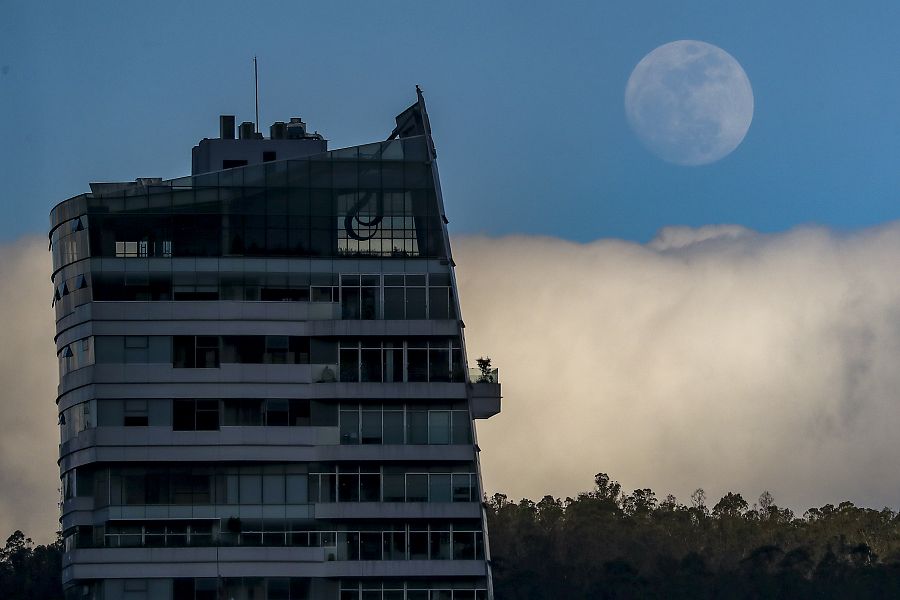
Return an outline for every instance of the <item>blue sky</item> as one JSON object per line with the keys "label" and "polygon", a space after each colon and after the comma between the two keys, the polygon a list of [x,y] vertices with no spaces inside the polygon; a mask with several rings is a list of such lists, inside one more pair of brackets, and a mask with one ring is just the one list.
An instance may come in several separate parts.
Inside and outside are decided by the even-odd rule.
{"label": "blue sky", "polygon": [[[900,68],[900,36],[896,35],[900,4],[874,1],[857,8],[846,3],[639,1],[625,2],[377,2],[62,3],[4,2],[0,30],[0,165],[0,206],[6,218],[0,224],[0,241],[45,231],[51,205],[87,189],[88,181],[133,179],[139,176],[176,177],[190,172],[190,147],[201,138],[217,136],[217,114],[235,113],[239,121],[252,119],[252,55],[260,59],[261,126],[298,114],[337,147],[377,140],[391,131],[394,115],[412,102],[416,83],[424,88],[435,132],[451,233],[540,234],[581,241],[613,236],[645,242],[662,226],[736,223],[764,231],[781,231],[806,222],[851,229],[896,219],[900,213]],[[722,161],[701,168],[666,165],[640,145],[626,124],[622,98],[628,75],[639,60],[658,45],[678,39],[698,39],[723,47],[743,65],[754,88],[755,116],[743,145]]]}

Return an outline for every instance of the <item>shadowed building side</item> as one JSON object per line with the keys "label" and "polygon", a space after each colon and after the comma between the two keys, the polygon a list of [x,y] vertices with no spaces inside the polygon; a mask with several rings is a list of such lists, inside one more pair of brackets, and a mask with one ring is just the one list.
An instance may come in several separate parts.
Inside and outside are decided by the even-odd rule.
{"label": "shadowed building side", "polygon": [[191,177],[91,184],[91,191],[60,203],[50,213],[60,381],[57,400],[61,430],[62,526],[65,543],[63,580],[68,598],[195,600],[206,599],[473,600],[492,597],[475,421],[499,413],[500,391],[496,370],[484,367],[469,374],[444,211],[425,103],[419,92],[416,103],[397,117],[397,126],[386,141],[327,152],[327,142],[298,119],[273,124],[267,140],[245,122],[235,140],[234,117],[222,116],[219,139],[203,139],[193,151]]}

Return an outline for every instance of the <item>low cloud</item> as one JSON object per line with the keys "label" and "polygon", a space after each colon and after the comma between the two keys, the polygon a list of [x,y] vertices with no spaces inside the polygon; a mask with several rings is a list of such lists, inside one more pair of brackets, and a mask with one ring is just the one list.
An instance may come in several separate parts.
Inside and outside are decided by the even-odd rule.
{"label": "low cloud", "polygon": [[58,524],[59,479],[57,463],[59,434],[55,401],[57,390],[57,373],[54,343],[54,316],[50,306],[52,287],[49,279],[51,266],[46,237],[30,236],[0,246],[0,311],[3,335],[0,349],[0,472],[0,544],[17,528],[41,543],[53,540]]}
{"label": "low cloud", "polygon": [[[696,487],[705,487],[711,500],[732,489],[752,499],[768,488],[780,504],[799,509],[847,499],[863,505],[900,507],[896,458],[900,453],[900,280],[895,270],[900,255],[900,222],[847,235],[820,228],[804,228],[767,236],[740,227],[668,228],[647,245],[611,240],[580,244],[543,237],[455,237],[453,241],[470,360],[489,354],[500,371],[504,397],[502,413],[477,425],[486,490],[507,492],[512,498],[573,495],[590,487],[594,473],[605,470],[629,489],[650,486],[661,495],[672,491],[684,502]],[[52,539],[58,516],[56,381],[48,255],[45,238],[33,237],[0,246],[0,310],[4,316],[4,342],[0,347],[0,402],[3,412],[0,456],[0,536],[19,528],[41,542]]]}
{"label": "low cloud", "polygon": [[455,238],[454,247],[469,359],[489,354],[502,377],[503,412],[478,426],[486,489],[519,497],[567,496],[591,487],[593,475],[603,470],[629,488],[650,487],[661,495],[671,491],[686,503],[693,488],[704,487],[712,500],[733,489],[753,501],[762,490],[772,490],[778,503],[799,509],[847,499],[863,505],[900,507],[896,458],[900,453],[900,281],[896,271],[900,252],[900,223],[844,235],[818,227],[765,236],[741,227],[667,228],[647,245],[611,240],[580,244],[547,237]]}

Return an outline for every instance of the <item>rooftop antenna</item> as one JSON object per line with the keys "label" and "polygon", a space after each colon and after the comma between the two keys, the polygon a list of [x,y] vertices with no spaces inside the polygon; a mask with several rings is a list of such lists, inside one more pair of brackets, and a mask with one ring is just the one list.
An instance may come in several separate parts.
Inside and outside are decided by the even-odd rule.
{"label": "rooftop antenna", "polygon": [[256,118],[255,123],[255,133],[259,133],[259,100],[258,77],[258,71],[257,58],[255,55],[253,58],[254,71],[255,89],[255,114]]}

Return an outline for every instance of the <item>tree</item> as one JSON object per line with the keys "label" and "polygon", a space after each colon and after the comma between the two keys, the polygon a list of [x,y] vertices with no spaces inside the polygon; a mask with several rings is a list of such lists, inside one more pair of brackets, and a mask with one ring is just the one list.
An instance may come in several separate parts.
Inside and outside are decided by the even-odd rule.
{"label": "tree", "polygon": [[5,600],[59,600],[63,597],[61,583],[61,566],[62,544],[59,536],[55,544],[33,547],[33,541],[18,530],[7,538],[5,546],[0,551],[0,596]]}
{"label": "tree", "polygon": [[737,518],[742,516],[748,510],[749,506],[739,493],[728,492],[713,508],[713,515],[720,518],[726,517]]}

